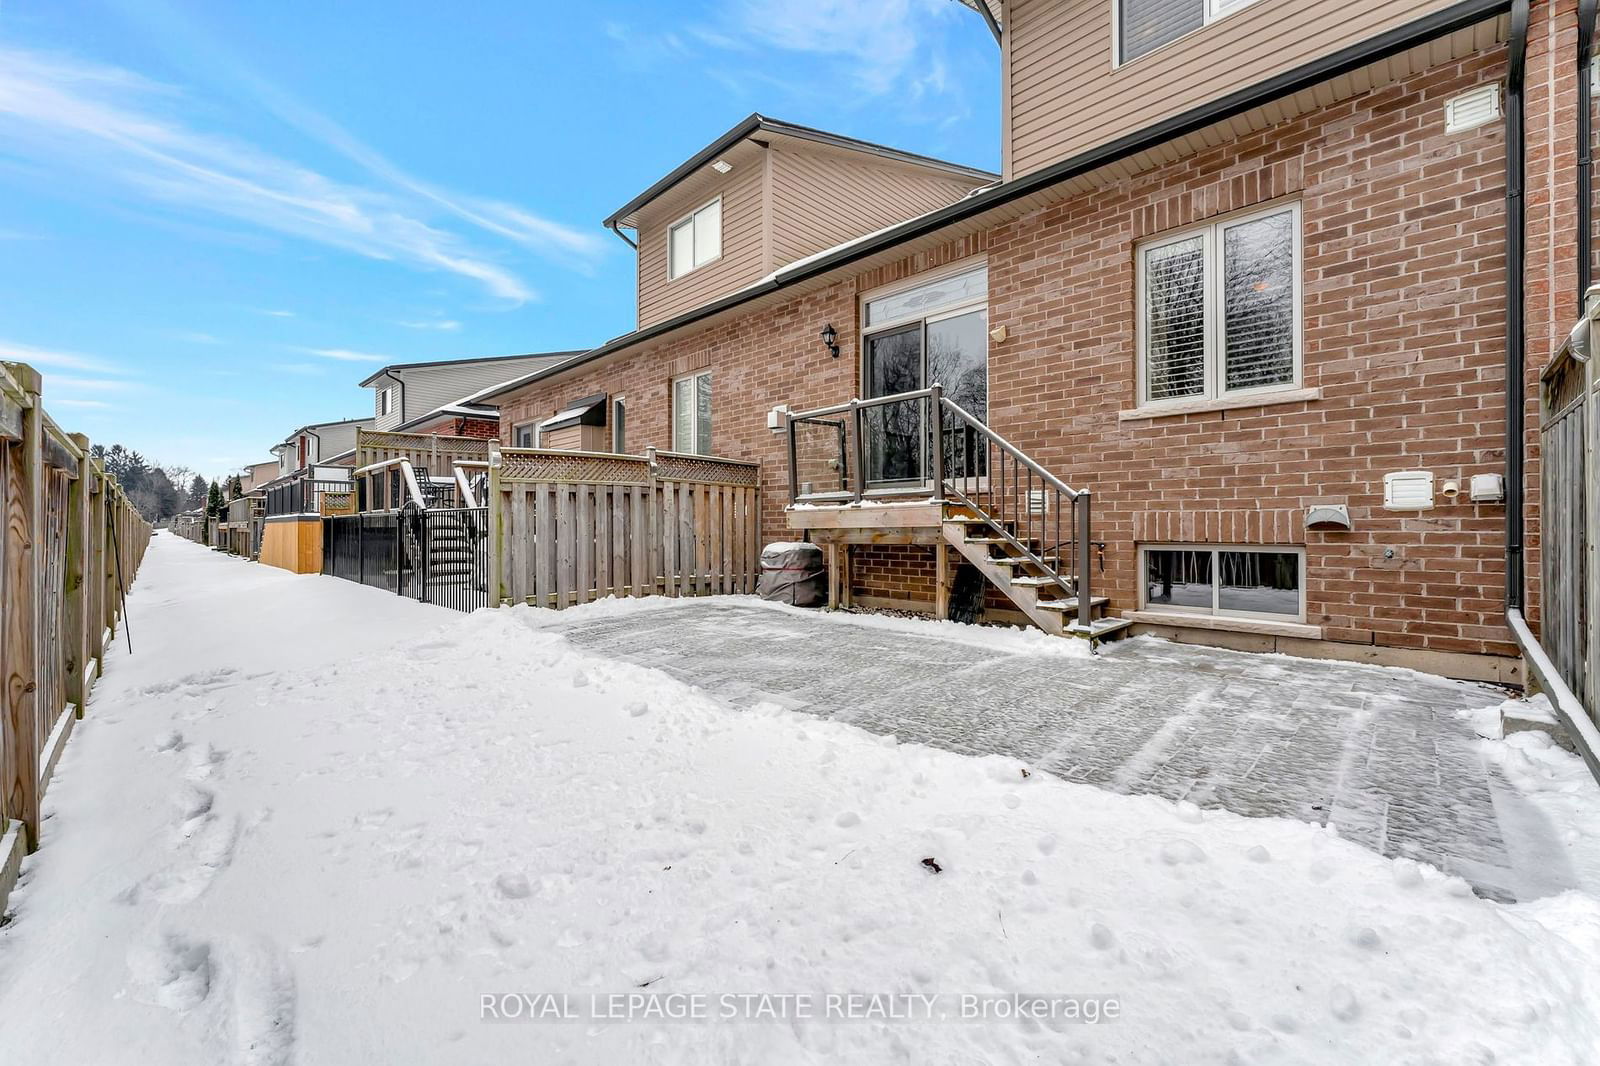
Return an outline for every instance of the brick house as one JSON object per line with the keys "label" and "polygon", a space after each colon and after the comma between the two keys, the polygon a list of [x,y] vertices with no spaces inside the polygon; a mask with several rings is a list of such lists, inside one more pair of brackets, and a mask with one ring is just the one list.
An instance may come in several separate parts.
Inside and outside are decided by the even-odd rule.
{"label": "brick house", "polygon": [[[1504,621],[1509,597],[1538,620],[1537,375],[1577,312],[1576,0],[1385,3],[1381,0],[972,0],[1002,48],[1002,179],[839,139],[787,143],[756,125],[713,143],[607,222],[639,233],[639,329],[497,390],[501,440],[534,444],[530,430],[586,400],[598,409],[605,450],[694,452],[761,462],[765,538],[824,542],[853,602],[941,613],[975,569],[986,614],[1003,619],[1096,615],[1090,625],[1228,646],[1408,665],[1462,677],[1520,680],[1521,663]],[[844,164],[859,155],[890,159],[907,174],[943,176],[862,200],[897,205],[899,218],[853,216],[818,248],[773,241],[869,182]],[[729,242],[739,196],[759,198],[758,255],[721,274],[700,274],[703,232]],[[809,207],[773,196],[784,150],[814,154]],[[1057,482],[1093,497],[1091,532],[1047,524]],[[785,425],[784,413],[835,409],[855,397],[878,405]],[[1093,596],[1040,598],[1052,584],[1076,590],[1084,572]],[[983,514],[998,481],[1013,510]],[[949,505],[959,480],[973,509]],[[1045,562],[1006,559],[1011,543]],[[1520,411],[1523,447],[1506,449]]]}

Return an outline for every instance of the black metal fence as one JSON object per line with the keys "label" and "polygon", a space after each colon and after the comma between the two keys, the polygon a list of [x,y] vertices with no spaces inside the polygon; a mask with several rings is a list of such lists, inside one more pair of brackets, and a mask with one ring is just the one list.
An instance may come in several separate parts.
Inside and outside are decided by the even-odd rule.
{"label": "black metal fence", "polygon": [[264,513],[268,516],[277,516],[295,514],[316,514],[320,512],[322,494],[327,493],[351,493],[353,486],[349,481],[323,481],[302,477],[266,489]]}
{"label": "black metal fence", "polygon": [[465,612],[487,605],[487,548],[488,514],[487,507],[427,510],[408,507],[399,511],[324,518],[324,574],[384,589],[403,596]]}

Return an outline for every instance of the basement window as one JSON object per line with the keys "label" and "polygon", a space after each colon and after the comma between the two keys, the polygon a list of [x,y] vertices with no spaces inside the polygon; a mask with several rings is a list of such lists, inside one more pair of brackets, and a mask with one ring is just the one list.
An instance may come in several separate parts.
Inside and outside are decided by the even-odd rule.
{"label": "basement window", "polygon": [[1150,240],[1136,249],[1139,403],[1144,408],[1299,388],[1301,376],[1301,249],[1299,204],[1292,204],[1225,219],[1208,226]]}
{"label": "basement window", "polygon": [[1141,549],[1141,567],[1145,576],[1141,605],[1144,610],[1254,619],[1302,622],[1305,616],[1304,588],[1305,550],[1278,546],[1147,546]]}
{"label": "basement window", "polygon": [[1256,0],[1116,0],[1115,28],[1118,45],[1118,64],[1127,63],[1251,4]]}

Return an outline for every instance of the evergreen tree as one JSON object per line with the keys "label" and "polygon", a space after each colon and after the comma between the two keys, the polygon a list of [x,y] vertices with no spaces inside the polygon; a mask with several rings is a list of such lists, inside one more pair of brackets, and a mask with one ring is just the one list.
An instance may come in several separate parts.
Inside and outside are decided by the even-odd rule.
{"label": "evergreen tree", "polygon": [[184,510],[194,510],[203,507],[207,502],[207,481],[202,475],[196,474],[190,483],[187,496],[184,502]]}

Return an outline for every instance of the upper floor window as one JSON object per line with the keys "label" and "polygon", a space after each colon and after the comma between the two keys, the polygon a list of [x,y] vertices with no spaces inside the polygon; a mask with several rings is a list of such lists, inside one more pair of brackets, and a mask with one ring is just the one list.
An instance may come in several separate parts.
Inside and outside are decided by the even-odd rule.
{"label": "upper floor window", "polygon": [[380,415],[386,416],[392,413],[393,401],[393,386],[384,388],[380,392]]}
{"label": "upper floor window", "polygon": [[702,371],[675,380],[672,384],[672,450],[679,453],[709,455],[711,450],[711,371]]}
{"label": "upper floor window", "polygon": [[672,225],[669,231],[669,277],[677,278],[720,257],[721,253],[721,215],[722,203],[720,197],[706,204]]}
{"label": "upper floor window", "polygon": [[1250,4],[1255,0],[1115,0],[1117,8],[1118,63],[1124,63],[1144,55],[1188,33]]}
{"label": "upper floor window", "polygon": [[512,433],[512,446],[520,448],[533,448],[538,446],[538,435],[537,422],[526,422],[514,426]]}
{"label": "upper floor window", "polygon": [[616,454],[626,454],[626,398],[619,396],[613,398],[612,403],[611,420],[612,452]]}
{"label": "upper floor window", "polygon": [[1139,362],[1139,396],[1141,404],[1152,405],[1298,387],[1301,376],[1301,249],[1299,205],[1293,204],[1237,217],[1147,242],[1137,248],[1137,319]]}

